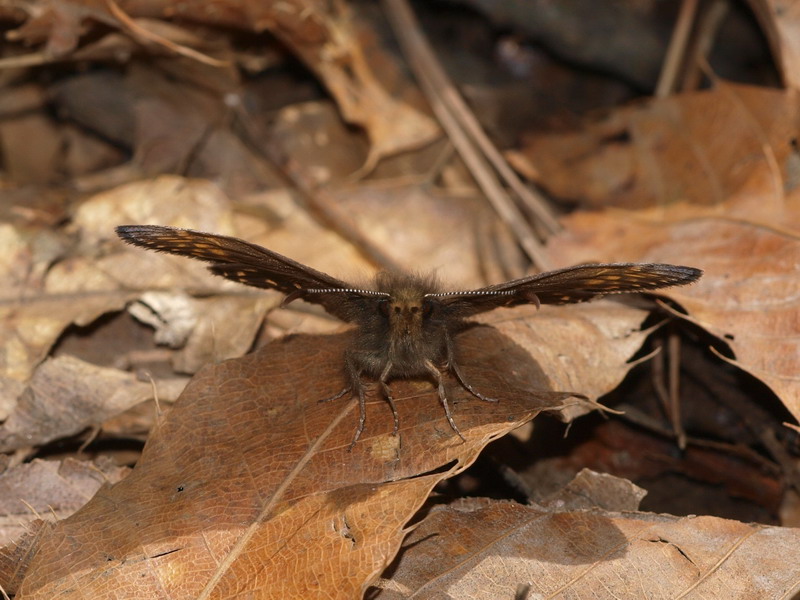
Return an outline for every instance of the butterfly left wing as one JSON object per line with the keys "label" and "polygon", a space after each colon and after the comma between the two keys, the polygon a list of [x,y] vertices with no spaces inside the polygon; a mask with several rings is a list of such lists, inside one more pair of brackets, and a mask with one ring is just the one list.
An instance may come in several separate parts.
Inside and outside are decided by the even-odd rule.
{"label": "butterfly left wing", "polygon": [[616,263],[580,265],[543,273],[470,291],[429,294],[444,304],[460,317],[466,317],[499,307],[508,307],[523,304],[564,304],[582,302],[608,294],[643,291],[688,284],[697,280],[702,274],[702,270],[691,267],[663,264]]}
{"label": "butterfly left wing", "polygon": [[362,304],[373,302],[386,295],[369,290],[363,290],[300,263],[278,253],[237,238],[185,229],[153,225],[126,225],[115,228],[119,237],[131,244],[158,251],[185,256],[211,263],[209,268],[214,274],[254,287],[278,290],[287,295],[285,303],[299,297],[322,306],[327,312],[345,321],[352,321]]}

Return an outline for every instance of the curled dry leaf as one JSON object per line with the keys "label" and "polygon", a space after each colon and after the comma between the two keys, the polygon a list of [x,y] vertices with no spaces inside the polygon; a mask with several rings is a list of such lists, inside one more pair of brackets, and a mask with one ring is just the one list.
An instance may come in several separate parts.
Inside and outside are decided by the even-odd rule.
{"label": "curled dry leaf", "polygon": [[[734,208],[727,206],[728,213],[768,220],[781,218],[783,187],[781,172],[792,167],[796,173],[797,154],[792,144],[800,117],[794,95],[784,91],[718,82],[713,90],[678,95],[616,110],[602,121],[588,124],[582,131],[538,136],[528,139],[523,149],[509,156],[516,167],[559,197],[577,199],[596,207],[612,206],[634,208],[670,205],[679,200],[717,210],[733,197],[749,198],[750,202],[742,201]],[[796,181],[786,181],[793,187],[797,185]]]}
{"label": "curled dry leaf", "polygon": [[448,424],[430,381],[397,381],[392,383],[400,418],[400,433],[394,437],[392,414],[376,388],[369,392],[366,429],[360,441],[348,452],[356,422],[357,403],[353,398],[321,403],[345,385],[341,358],[350,334],[323,337],[291,336],[270,344],[253,354],[206,368],[195,377],[164,421],[155,428],[136,467],[124,481],[100,491],[82,510],[42,534],[19,592],[26,599],[62,597],[112,598],[120,587],[134,586],[139,597],[182,598],[229,597],[251,593],[261,598],[311,597],[324,590],[333,598],[356,598],[391,559],[404,534],[403,525],[421,505],[435,483],[470,464],[485,444],[543,411],[560,407],[569,394],[550,391],[545,374],[526,352],[496,330],[480,325],[457,337],[459,363],[475,387],[492,391],[501,402],[483,403],[451,381],[449,387],[454,416],[467,441],[462,442]]}
{"label": "curled dry leaf", "polygon": [[179,349],[173,354],[172,365],[175,371],[182,373],[194,373],[206,364],[243,355],[250,349],[267,312],[281,301],[274,296],[264,295],[240,297],[222,295],[209,298],[193,298],[179,292],[144,292],[138,301],[129,305],[128,310],[138,320],[154,327],[156,343]]}
{"label": "curled dry leaf", "polygon": [[63,294],[49,285],[50,267],[59,254],[58,250],[41,250],[54,244],[47,234],[24,235],[11,225],[0,226],[0,245],[4,262],[0,266],[0,350],[0,390],[6,392],[28,378],[36,366],[43,360],[58,337],[69,324],[85,325],[107,311],[123,308],[126,298],[124,293],[83,293]]}
{"label": "curled dry leaf", "polygon": [[557,493],[547,497],[542,503],[544,507],[561,512],[598,508],[608,511],[634,511],[638,510],[641,500],[647,495],[647,491],[628,480],[606,473],[601,473],[584,468],[565,486]]}
{"label": "curled dry leaf", "polygon": [[[381,158],[401,151],[420,147],[436,138],[441,132],[435,121],[419,107],[424,106],[417,90],[410,85],[396,59],[384,49],[375,33],[379,29],[374,21],[366,20],[371,11],[362,9],[357,13],[349,3],[324,4],[310,3],[300,0],[291,0],[280,4],[279,8],[268,3],[258,5],[260,14],[254,15],[258,22],[265,25],[320,77],[336,101],[345,120],[360,125],[367,131],[371,144],[369,163],[373,165]],[[246,21],[245,26],[250,26],[253,21]]]}
{"label": "curled dry leaf", "polygon": [[427,599],[431,598],[512,599],[520,583],[530,586],[529,597],[603,600],[650,597],[669,598],[696,597],[741,600],[793,597],[800,589],[800,565],[792,558],[800,541],[800,530],[748,524],[711,517],[679,517],[641,513],[619,514],[596,509],[560,512],[495,500],[487,506],[476,508],[457,505],[436,507],[406,539],[391,570],[392,581],[383,581],[366,596],[371,600]]}
{"label": "curled dry leaf", "polygon": [[[796,375],[800,370],[800,323],[797,318],[800,307],[800,242],[794,233],[756,223],[719,217],[696,218],[691,208],[676,206],[666,212],[659,210],[657,219],[647,220],[643,217],[622,221],[619,214],[603,213],[576,214],[566,220],[566,232],[552,241],[551,250],[556,259],[568,264],[585,260],[590,247],[593,256],[615,256],[624,259],[685,261],[705,270],[704,278],[696,285],[668,290],[664,293],[687,309],[691,319],[727,343],[733,351],[736,364],[764,382],[774,391],[794,416],[800,421],[800,384]],[[800,213],[798,199],[790,199],[785,206],[787,219],[797,221]],[[668,225],[660,221],[666,216]]]}
{"label": "curled dry leaf", "polygon": [[102,254],[102,250],[114,236],[113,225],[131,219],[172,218],[176,223],[188,213],[196,217],[185,224],[202,225],[223,231],[232,229],[229,203],[216,186],[175,177],[166,177],[150,182],[124,186],[97,196],[81,205],[73,219],[80,241],[78,250],[70,257],[61,256],[65,252],[50,249],[55,243],[44,233],[26,237],[9,225],[0,226],[0,244],[4,261],[0,266],[0,345],[0,376],[8,381],[23,382],[29,378],[69,325],[86,326],[104,314],[123,309],[126,303],[136,297],[136,293],[119,289],[126,281],[131,289],[153,275],[152,264],[135,269],[136,265],[125,252]]}
{"label": "curled dry leaf", "polygon": [[[152,384],[148,381],[139,381],[134,374],[110,368],[99,367],[69,356],[46,360],[36,371],[18,399],[16,406],[0,428],[0,450],[6,452],[43,444],[58,438],[74,435],[91,426],[97,425],[139,403],[152,398]],[[170,386],[164,381],[159,387],[160,399],[173,400],[184,384],[179,381]]]}
{"label": "curled dry leaf", "polygon": [[121,292],[86,294],[76,293],[65,296],[44,293],[36,297],[10,299],[0,302],[0,341],[3,351],[0,355],[0,376],[15,381],[26,381],[45,357],[64,330],[72,324],[87,325],[105,313],[122,309],[132,294]]}
{"label": "curled dry leaf", "polygon": [[[425,113],[418,92],[409,83],[396,59],[375,38],[376,23],[366,20],[370,12],[363,9],[356,15],[348,3],[320,3],[301,0],[286,0],[279,3],[241,2],[220,3],[212,12],[202,5],[155,2],[145,6],[125,5],[126,14],[134,22],[142,18],[169,14],[175,19],[258,32],[268,30],[276,36],[318,76],[336,100],[344,119],[365,128],[371,141],[371,165],[383,156],[422,146],[441,134],[433,118]],[[86,27],[98,21],[130,33],[110,12],[106,4],[33,2],[28,8],[28,21],[12,33],[15,39],[32,44],[46,40],[50,55],[57,55],[63,59],[77,48]],[[153,30],[152,22],[147,22],[147,29]]]}
{"label": "curled dry leaf", "polygon": [[115,483],[123,478],[130,469],[116,465],[108,459],[92,463],[67,457],[64,461],[36,460],[9,468],[0,475],[0,514],[4,515],[0,529],[0,548],[21,537],[29,523],[36,518],[53,519],[63,519],[82,507],[104,483]]}

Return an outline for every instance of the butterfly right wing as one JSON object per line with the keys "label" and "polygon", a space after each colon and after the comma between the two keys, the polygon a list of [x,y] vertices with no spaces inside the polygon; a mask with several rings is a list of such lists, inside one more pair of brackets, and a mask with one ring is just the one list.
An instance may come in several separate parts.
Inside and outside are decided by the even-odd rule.
{"label": "butterfly right wing", "polygon": [[115,228],[119,237],[131,244],[153,250],[189,257],[211,263],[208,270],[217,275],[254,287],[277,290],[286,294],[286,302],[299,298],[321,305],[330,314],[345,321],[352,321],[362,304],[379,301],[385,294],[368,290],[356,289],[347,283],[291,259],[278,253],[237,238],[185,229],[153,225],[126,225]]}
{"label": "butterfly right wing", "polygon": [[579,265],[535,275],[470,291],[430,294],[460,317],[467,317],[500,307],[510,307],[522,304],[563,304],[583,302],[609,294],[645,291],[692,283],[702,275],[702,270],[691,267],[652,263],[609,263]]}

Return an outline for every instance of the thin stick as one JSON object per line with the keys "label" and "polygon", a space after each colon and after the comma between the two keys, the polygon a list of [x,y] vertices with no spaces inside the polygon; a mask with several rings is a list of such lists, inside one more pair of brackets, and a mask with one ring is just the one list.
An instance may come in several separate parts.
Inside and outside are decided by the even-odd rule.
{"label": "thin stick", "polygon": [[650,367],[651,382],[654,388],[655,393],[664,414],[669,419],[671,415],[669,397],[669,392],[665,383],[665,363],[666,361],[664,349],[663,339],[657,338],[655,342],[656,350],[652,353],[653,357]]}
{"label": "thin stick", "polygon": [[715,40],[719,29],[724,19],[730,11],[730,3],[723,0],[712,0],[711,4],[706,6],[702,14],[698,19],[695,36],[687,53],[686,66],[679,89],[685,91],[698,89],[705,65],[707,67],[707,57]]}
{"label": "thin stick", "polygon": [[146,40],[169,49],[173,52],[201,63],[215,67],[223,67],[232,65],[230,61],[216,59],[186,46],[178,44],[139,25],[132,19],[118,6],[114,0],[106,0],[106,4],[110,12],[119,22],[124,27],[135,36],[143,40]]}
{"label": "thin stick", "polygon": [[655,93],[655,97],[666,97],[675,91],[678,72],[683,64],[686,55],[687,43],[697,11],[698,0],[683,0],[666,55]]}
{"label": "thin stick", "polygon": [[[550,262],[543,248],[528,225],[523,214],[510,198],[491,169],[486,157],[504,177],[510,173],[515,183],[507,182],[519,194],[523,186],[485,135],[437,61],[435,55],[421,32],[418,24],[406,0],[384,0],[384,6],[389,20],[412,69],[435,114],[478,184],[501,217],[517,238],[520,244],[533,262],[543,269],[549,268]],[[556,231],[560,228],[550,211],[542,211],[535,199],[531,208],[550,231]]]}
{"label": "thin stick", "polygon": [[667,341],[669,368],[669,391],[670,413],[673,429],[676,434],[678,446],[683,451],[686,447],[687,436],[682,422],[681,407],[679,390],[680,378],[680,345],[681,341],[679,335],[674,330],[669,332]]}

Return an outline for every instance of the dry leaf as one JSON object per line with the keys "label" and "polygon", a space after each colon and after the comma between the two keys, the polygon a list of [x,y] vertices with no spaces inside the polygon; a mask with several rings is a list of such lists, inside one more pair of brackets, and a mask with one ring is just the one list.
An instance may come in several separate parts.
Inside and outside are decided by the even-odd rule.
{"label": "dry leaf", "polygon": [[167,177],[150,182],[126,186],[99,195],[83,204],[76,212],[74,222],[80,234],[83,255],[61,258],[63,251],[45,233],[24,237],[11,226],[0,227],[0,244],[5,262],[0,267],[0,281],[3,285],[3,296],[0,303],[3,351],[0,355],[0,376],[16,382],[26,381],[69,325],[85,326],[106,313],[120,310],[137,294],[119,289],[124,282],[132,288],[158,276],[151,264],[138,267],[125,252],[103,255],[102,250],[112,238],[118,245],[112,226],[124,222],[147,222],[149,217],[168,216],[179,222],[183,214],[190,212],[198,216],[194,222],[218,231],[230,231],[230,208],[224,196],[211,184]]}
{"label": "dry leaf", "polygon": [[486,271],[494,270],[495,282],[524,275],[522,259],[506,265],[502,260],[503,255],[518,253],[518,247],[503,226],[498,226],[498,219],[485,202],[475,197],[462,197],[457,194],[432,194],[423,186],[401,180],[394,183],[361,184],[357,186],[341,186],[331,191],[337,202],[376,247],[380,248],[401,267],[412,272],[435,272],[440,281],[453,288],[469,289],[486,285]]}
{"label": "dry leaf", "polygon": [[[764,220],[780,213],[784,191],[782,180],[792,180],[784,175],[798,160],[792,144],[800,120],[794,95],[784,91],[718,82],[713,90],[677,95],[615,110],[603,121],[590,124],[579,132],[536,136],[528,140],[523,149],[508,156],[518,169],[544,186],[557,197],[580,200],[592,206],[635,208],[668,205],[683,201],[717,210],[733,197],[759,197],[759,204],[750,204],[748,212],[759,212]],[[744,206],[735,212],[742,215]]]}
{"label": "dry leaf", "polygon": [[400,417],[400,435],[392,435],[392,416],[383,398],[370,392],[366,430],[351,452],[347,451],[356,423],[356,400],[320,401],[344,387],[342,352],[350,336],[295,336],[274,342],[259,352],[204,369],[194,378],[165,420],[153,432],[136,467],[123,482],[101,491],[79,512],[43,533],[29,566],[20,593],[23,598],[116,597],[118,589],[133,586],[138,597],[184,598],[231,597],[252,594],[260,598],[307,597],[329,589],[331,597],[354,598],[392,557],[404,534],[403,528],[437,481],[469,465],[484,445],[544,410],[558,408],[567,394],[549,391],[542,370],[514,342],[488,327],[477,327],[458,337],[459,360],[467,376],[478,389],[491,390],[502,399],[497,404],[479,401],[451,381],[449,385],[455,419],[468,441],[464,444],[447,424],[432,385],[425,381],[399,381],[392,384]]}
{"label": "dry leaf", "polygon": [[[633,365],[627,361],[641,346],[648,332],[640,330],[640,325],[647,315],[646,311],[608,300],[603,300],[585,304],[565,307],[543,306],[539,312],[531,305],[510,310],[498,309],[480,318],[481,322],[490,324],[525,349],[537,364],[541,365],[550,380],[552,389],[574,391],[594,400],[616,388]],[[587,412],[589,405],[577,403],[562,412],[562,418],[567,421]]]}
{"label": "dry leaf", "polygon": [[607,511],[634,511],[638,510],[640,502],[647,494],[647,490],[635,485],[629,480],[605,473],[600,473],[584,468],[576,474],[572,480],[557,493],[546,498],[540,505],[553,510],[561,512],[597,508]]}
{"label": "dry leaf", "polygon": [[357,13],[348,3],[338,3],[334,5],[310,4],[301,0],[291,0],[278,7],[259,4],[261,14],[255,16],[280,39],[311,69],[319,76],[335,99],[345,120],[363,127],[367,132],[371,143],[369,164],[373,165],[382,157],[425,145],[441,134],[440,129],[434,120],[422,110],[418,92],[410,86],[399,64],[381,45],[375,34],[375,23],[365,20],[369,12],[363,9]]}
{"label": "dry leaf", "polygon": [[182,293],[154,292],[144,292],[138,301],[129,305],[128,310],[138,320],[154,327],[156,343],[179,349],[173,356],[172,365],[175,371],[181,373],[194,373],[206,364],[243,355],[253,346],[253,341],[268,311],[278,305],[279,299],[272,295],[261,295],[253,297],[232,297],[224,296],[198,299],[192,298]]}
{"label": "dry leaf", "polygon": [[122,479],[130,469],[114,465],[109,459],[101,459],[96,464],[68,458],[61,462],[37,459],[8,469],[0,475],[0,511],[3,515],[0,531],[0,546],[5,546],[21,537],[29,523],[36,517],[54,520],[65,518],[83,506],[104,483],[113,484]]}
{"label": "dry leaf", "polygon": [[[166,15],[216,27],[229,27],[258,32],[269,30],[318,76],[337,102],[345,120],[365,128],[371,141],[370,164],[385,156],[424,145],[439,135],[440,131],[434,120],[420,108],[419,93],[411,86],[396,59],[383,48],[380,41],[375,39],[375,24],[366,20],[369,11],[363,10],[356,13],[348,3],[329,4],[299,0],[287,0],[281,3],[237,2],[222,3],[212,12],[197,4],[176,5],[169,2],[152,3],[146,6],[123,6],[134,23],[138,18]],[[28,21],[12,32],[11,38],[33,44],[46,40],[50,56],[65,57],[76,49],[86,27],[97,21],[131,34],[109,11],[107,5],[75,1],[54,3],[35,2],[27,8]],[[152,30],[152,20],[145,21],[146,29]]]}
{"label": "dry leaf", "polygon": [[[134,374],[108,368],[98,367],[72,357],[67,356],[46,360],[36,371],[20,397],[14,410],[0,427],[0,448],[4,452],[43,444],[58,438],[71,436],[91,426],[100,424],[107,419],[145,400],[152,398],[153,384],[148,381],[139,381]],[[174,386],[159,385],[160,396],[166,400],[173,399],[182,384],[177,391]]]}
{"label": "dry leaf", "polygon": [[758,17],[760,25],[769,42],[786,86],[796,91],[800,85],[800,48],[798,48],[798,35],[800,35],[798,17],[795,10],[787,10],[787,6],[774,0],[751,0],[747,3]]}
{"label": "dry leaf", "polygon": [[[653,436],[652,432],[629,425],[620,419],[610,419],[591,428],[591,435],[578,437],[571,445],[567,454],[539,458],[519,473],[520,479],[528,484],[534,498],[549,498],[555,488],[560,489],[569,477],[587,467],[633,481],[642,482],[651,494],[642,504],[657,511],[666,504],[676,515],[692,512],[697,500],[689,497],[704,486],[702,505],[720,515],[741,520],[773,519],[785,493],[786,483],[781,468],[748,449],[746,443],[715,446],[701,438],[691,441],[683,452],[677,452],[674,440],[664,436]],[[715,413],[717,421],[726,418]]]}
{"label": "dry leaf", "polygon": [[314,188],[349,179],[363,166],[368,152],[368,145],[362,134],[346,126],[332,102],[323,100],[290,105],[280,110],[269,127],[267,136],[264,142],[269,149],[271,155],[280,157],[281,164],[291,165],[291,169],[301,173],[304,179]]}
{"label": "dry leaf", "polygon": [[[692,208],[686,210],[691,217],[681,220],[684,208],[677,206],[667,212],[661,211],[657,220],[647,220],[643,217],[624,220],[616,213],[586,213],[574,215],[566,220],[567,232],[552,241],[550,249],[557,262],[567,264],[586,260],[590,251],[592,258],[613,257],[618,260],[664,261],[691,264],[704,270],[705,274],[697,285],[668,290],[664,293],[687,309],[691,319],[727,343],[733,351],[736,364],[766,383],[779,397],[793,415],[800,421],[800,386],[796,375],[800,370],[800,325],[797,318],[800,294],[800,245],[795,234],[755,223],[721,217],[693,218]],[[798,199],[791,199],[784,208],[789,215],[797,212]],[[668,224],[660,222],[665,215]]]}
{"label": "dry leaf", "polygon": [[568,598],[600,600],[626,598],[719,598],[747,600],[758,598],[790,598],[800,590],[800,565],[792,558],[800,541],[800,530],[740,523],[712,517],[678,517],[640,513],[610,513],[598,509],[559,512],[508,502],[494,501],[483,507],[462,509],[460,505],[434,507],[424,521],[405,540],[395,563],[390,567],[391,578],[367,595],[370,600],[471,598],[477,600],[513,599],[520,583],[530,585],[529,598]]}
{"label": "dry leaf", "polygon": [[0,388],[6,391],[29,377],[36,365],[44,359],[54,342],[67,326],[73,323],[86,324],[108,310],[121,309],[125,301],[125,294],[75,294],[71,299],[48,289],[49,270],[51,265],[63,251],[62,242],[49,233],[24,234],[13,225],[2,225],[0,229],[0,244],[3,261],[0,265],[0,282],[2,289],[0,300],[0,319],[2,351],[0,355],[0,376],[4,381]]}

